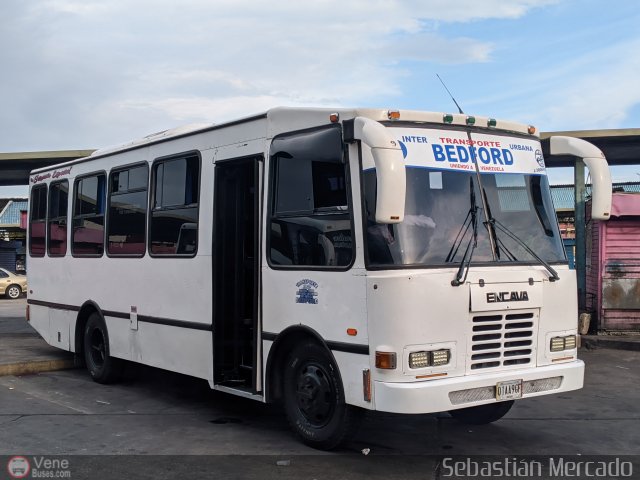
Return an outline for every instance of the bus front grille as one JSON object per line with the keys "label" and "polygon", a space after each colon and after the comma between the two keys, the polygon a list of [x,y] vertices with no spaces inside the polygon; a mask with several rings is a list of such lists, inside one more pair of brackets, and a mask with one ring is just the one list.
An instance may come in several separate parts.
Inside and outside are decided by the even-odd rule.
{"label": "bus front grille", "polygon": [[538,320],[538,311],[504,311],[502,312],[490,312],[480,315],[474,315],[471,320],[471,338],[469,355],[470,361],[467,367],[467,373],[474,373],[491,369],[500,369],[524,366],[535,366],[536,336]]}

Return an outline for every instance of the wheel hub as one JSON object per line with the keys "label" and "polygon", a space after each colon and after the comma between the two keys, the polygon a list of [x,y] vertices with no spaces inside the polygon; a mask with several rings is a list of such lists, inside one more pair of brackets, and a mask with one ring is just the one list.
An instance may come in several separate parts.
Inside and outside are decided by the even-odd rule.
{"label": "wheel hub", "polygon": [[91,335],[91,344],[90,342],[91,350],[91,357],[94,363],[97,367],[101,367],[104,363],[106,356],[106,347],[103,336],[100,330],[96,328],[93,331]]}
{"label": "wheel hub", "polygon": [[299,409],[308,421],[316,427],[320,427],[324,425],[330,420],[334,405],[333,406],[334,391],[326,372],[320,366],[313,364],[306,364],[300,371],[297,384],[296,392],[296,396]]}

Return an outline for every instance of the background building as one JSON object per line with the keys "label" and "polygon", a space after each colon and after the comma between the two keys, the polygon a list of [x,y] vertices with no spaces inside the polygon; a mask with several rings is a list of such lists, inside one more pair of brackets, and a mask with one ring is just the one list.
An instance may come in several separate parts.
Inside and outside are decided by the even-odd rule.
{"label": "background building", "polygon": [[4,199],[0,199],[0,267],[20,273],[24,273],[26,269],[26,252],[25,248],[26,244],[27,208],[28,203],[26,198],[8,198]]}

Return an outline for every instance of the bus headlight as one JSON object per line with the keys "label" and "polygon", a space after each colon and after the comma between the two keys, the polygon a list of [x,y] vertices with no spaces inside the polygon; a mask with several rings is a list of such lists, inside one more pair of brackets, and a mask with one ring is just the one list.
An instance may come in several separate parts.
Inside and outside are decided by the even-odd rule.
{"label": "bus headlight", "polygon": [[576,348],[577,344],[576,336],[575,335],[571,335],[564,338],[564,349],[567,350],[571,350]]}
{"label": "bus headlight", "polygon": [[409,358],[409,365],[411,369],[424,368],[430,366],[429,352],[425,351],[418,352],[414,352],[410,353]]}
{"label": "bus headlight", "polygon": [[414,369],[429,367],[436,367],[446,365],[449,363],[451,354],[449,349],[439,349],[441,350],[411,352],[409,355],[409,368]]}
{"label": "bus headlight", "polygon": [[440,349],[442,350],[432,351],[432,366],[440,366],[445,365],[449,363],[450,355],[450,350],[446,349]]}
{"label": "bus headlight", "polygon": [[553,337],[550,342],[550,348],[551,352],[556,352],[564,350],[564,338],[562,337]]}
{"label": "bus headlight", "polygon": [[563,337],[555,337],[551,338],[550,343],[550,352],[557,352],[565,350],[571,350],[576,348],[577,344],[577,339],[575,335],[571,335]]}

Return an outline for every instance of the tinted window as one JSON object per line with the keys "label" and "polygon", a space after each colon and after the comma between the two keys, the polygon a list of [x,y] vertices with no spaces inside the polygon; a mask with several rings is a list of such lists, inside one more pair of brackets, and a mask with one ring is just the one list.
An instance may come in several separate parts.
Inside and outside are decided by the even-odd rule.
{"label": "tinted window", "polygon": [[76,182],[75,193],[73,225],[72,252],[75,255],[102,256],[104,249],[104,224],[105,202],[105,174],[98,174],[80,179]]}
{"label": "tinted window", "polygon": [[68,201],[69,185],[67,180],[51,183],[49,190],[49,212],[48,221],[49,255],[54,256],[65,256],[67,249],[67,219]]}
{"label": "tinted window", "polygon": [[31,191],[30,208],[29,239],[29,250],[31,255],[37,257],[41,257],[45,255],[46,223],[47,185],[38,185],[33,187]]}
{"label": "tinted window", "polygon": [[197,248],[198,226],[198,205],[200,160],[197,155],[188,156],[158,161],[153,168],[153,203],[154,207],[151,213],[150,230],[150,252],[155,255],[195,255]]}
{"label": "tinted window", "polygon": [[342,142],[340,129],[332,128],[318,131],[300,133],[275,139],[272,145],[272,201],[270,228],[270,260],[273,265],[340,267],[349,265],[353,258],[353,238],[348,198],[346,165],[342,158]]}
{"label": "tinted window", "polygon": [[107,247],[109,255],[143,255],[145,250],[146,213],[147,207],[147,183],[148,171],[146,165],[138,166],[112,172],[110,179],[111,191],[109,197],[107,236]]}

